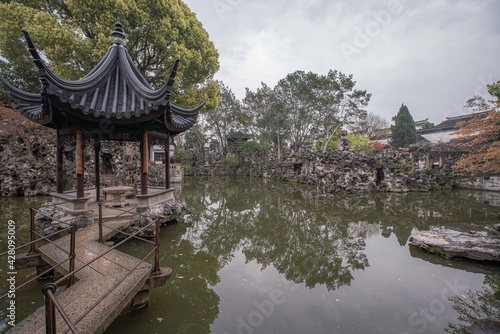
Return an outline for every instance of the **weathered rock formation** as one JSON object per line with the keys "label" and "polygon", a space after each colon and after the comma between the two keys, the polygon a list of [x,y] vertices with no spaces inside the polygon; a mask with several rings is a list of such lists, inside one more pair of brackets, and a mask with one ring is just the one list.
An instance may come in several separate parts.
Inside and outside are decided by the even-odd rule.
{"label": "weathered rock formation", "polygon": [[[140,215],[133,216],[130,222],[130,226],[124,231],[131,234],[140,230],[157,219],[160,219],[160,223],[163,224],[171,222],[178,222],[187,212],[185,204],[179,201],[172,203],[164,203],[156,205],[147,210]],[[155,233],[155,225],[152,225],[139,234],[144,237],[154,237]]]}
{"label": "weathered rock formation", "polygon": [[[0,139],[0,196],[28,196],[45,195],[55,190],[55,132],[36,126],[28,130],[12,133],[6,138]],[[102,153],[106,157],[100,161],[105,167],[101,174],[105,174],[111,168],[114,179],[121,184],[130,185],[134,183],[139,184],[140,163],[138,143],[102,142]],[[64,174],[65,189],[75,189],[75,167],[74,148],[66,147],[64,151]],[[91,145],[87,145],[85,152],[85,187],[94,187],[95,182],[93,149]],[[152,165],[149,169],[149,184],[161,186],[164,181],[164,172],[163,165]]]}
{"label": "weathered rock formation", "polygon": [[[317,185],[319,190],[326,194],[342,191],[354,192],[371,190],[397,192],[422,191],[448,189],[455,185],[456,179],[451,168],[452,162],[443,161],[440,165],[427,168],[411,155],[409,151],[388,148],[369,156],[361,153],[359,156],[348,150],[329,150],[325,152],[300,148],[295,150],[287,150],[279,161],[270,151],[262,152],[237,151],[238,155],[230,159],[217,153],[211,154],[207,153],[193,154],[189,161],[182,161],[185,169],[185,175],[249,175]],[[43,195],[55,190],[55,134],[41,127],[34,127],[25,131],[15,132],[0,140],[0,196],[22,196]],[[127,185],[139,184],[140,176],[140,164],[138,143],[103,142],[101,152],[101,174],[111,174],[118,184]],[[72,147],[66,147],[64,156],[65,180],[65,189],[74,189],[75,171],[74,151]],[[85,187],[93,187],[95,182],[94,169],[94,154],[92,145],[86,145],[85,154]],[[162,186],[164,181],[164,165],[150,164],[148,179],[150,185]]]}
{"label": "weathered rock formation", "polygon": [[485,231],[461,232],[451,230],[437,229],[426,231],[419,231],[413,234],[409,239],[410,244],[425,250],[442,256],[449,259],[454,258],[466,258],[474,260],[500,261],[500,223]]}
{"label": "weathered rock formation", "polygon": [[35,217],[36,226],[42,235],[48,235],[56,232],[60,230],[75,226],[77,229],[85,227],[94,223],[94,219],[86,215],[73,215],[66,210],[60,209],[50,203],[45,203],[42,207],[38,209],[38,212]]}

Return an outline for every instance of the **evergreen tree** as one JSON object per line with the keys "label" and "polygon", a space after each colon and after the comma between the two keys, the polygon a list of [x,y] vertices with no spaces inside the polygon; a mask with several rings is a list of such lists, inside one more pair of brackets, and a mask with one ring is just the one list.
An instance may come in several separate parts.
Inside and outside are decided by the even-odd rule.
{"label": "evergreen tree", "polygon": [[407,107],[403,103],[396,117],[394,126],[392,126],[392,145],[398,148],[405,147],[409,147],[410,144],[414,144],[417,140],[416,129],[413,119]]}

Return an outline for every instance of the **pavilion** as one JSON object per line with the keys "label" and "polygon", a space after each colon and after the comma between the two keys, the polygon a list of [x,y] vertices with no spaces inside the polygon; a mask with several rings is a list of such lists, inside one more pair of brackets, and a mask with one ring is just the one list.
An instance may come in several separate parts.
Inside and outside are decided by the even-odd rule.
{"label": "pavilion", "polygon": [[[95,159],[95,199],[99,202],[101,190],[99,155],[102,141],[127,141],[139,143],[141,156],[140,192],[137,196],[139,203],[138,208],[173,199],[173,191],[170,187],[169,143],[171,138],[188,130],[197,122],[198,115],[206,100],[194,109],[183,109],[170,101],[174,81],[178,67],[179,61],[174,64],[167,82],[157,91],[149,84],[133,62],[125,46],[125,34],[119,20],[112,35],[115,39],[104,57],[89,73],[79,80],[73,81],[60,78],[47,67],[37,51],[28,33],[23,31],[29,51],[38,69],[39,79],[43,88],[41,94],[34,94],[22,91],[8,82],[0,75],[0,80],[7,88],[14,103],[24,116],[37,123],[57,130],[56,165],[56,192],[51,194],[55,203],[63,203],[66,210],[85,213],[90,196],[84,192],[84,149],[86,145],[93,145]],[[165,149],[165,189],[153,191],[148,185],[149,148],[155,144]],[[76,192],[65,192],[63,178],[64,146],[75,147]]]}

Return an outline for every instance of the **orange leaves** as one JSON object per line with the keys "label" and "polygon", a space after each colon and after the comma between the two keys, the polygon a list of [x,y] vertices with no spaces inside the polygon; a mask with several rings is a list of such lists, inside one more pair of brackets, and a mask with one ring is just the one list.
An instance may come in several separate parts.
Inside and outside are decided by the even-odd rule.
{"label": "orange leaves", "polygon": [[488,112],[486,116],[479,116],[466,123],[461,124],[461,129],[456,132],[462,136],[458,140],[461,144],[466,146],[470,150],[469,154],[463,156],[454,166],[457,172],[464,174],[500,174],[500,112],[496,111],[497,107],[493,107],[493,111]]}

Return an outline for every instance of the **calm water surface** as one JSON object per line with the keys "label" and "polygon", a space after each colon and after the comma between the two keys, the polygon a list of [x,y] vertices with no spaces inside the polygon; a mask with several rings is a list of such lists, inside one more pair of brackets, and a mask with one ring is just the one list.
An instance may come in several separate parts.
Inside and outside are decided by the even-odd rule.
{"label": "calm water surface", "polygon": [[[481,229],[496,222],[495,216],[500,206],[500,193],[462,191],[435,193],[387,194],[337,194],[331,198],[318,197],[315,187],[269,182],[253,179],[189,179],[185,180],[178,197],[186,203],[191,212],[182,223],[162,227],[161,265],[173,268],[173,274],[166,286],[152,290],[150,305],[140,311],[122,314],[105,333],[109,334],[146,333],[290,333],[294,334],[313,333],[459,333],[460,326],[473,319],[487,317],[500,318],[500,266],[445,260],[410,247],[407,241],[413,230],[439,226],[460,230]],[[41,303],[40,283],[20,293],[18,303],[30,311]],[[138,256],[150,250],[138,240],[127,244],[122,250]],[[17,214],[13,204],[3,201],[1,215],[4,222]],[[0,327],[5,329],[5,309],[2,303]],[[2,226],[0,241],[4,249],[6,228]],[[0,271],[2,291],[6,285],[5,271]]]}
{"label": "calm water surface", "polygon": [[[29,207],[38,207],[49,200],[45,197],[34,197],[32,198],[0,198],[0,254],[7,250],[8,220],[14,220],[16,228],[16,244],[19,246],[29,241]],[[16,293],[15,298],[11,298],[15,301],[16,323],[23,319],[34,311],[39,307],[43,305],[43,296],[41,292],[42,287],[49,281],[35,281]],[[7,279],[11,276],[6,273],[10,272],[7,261],[7,257],[4,256],[0,258],[0,296],[5,294],[9,289],[9,285]],[[9,328],[7,314],[8,316],[7,308],[11,299],[6,298],[0,301],[0,333],[6,332]],[[16,285],[18,286],[28,281],[36,275],[33,270],[29,269],[16,271]],[[28,249],[18,251],[18,253],[27,252]]]}
{"label": "calm water surface", "polygon": [[[105,333],[297,333],[431,333],[458,332],[458,327],[468,319],[485,316],[466,307],[472,303],[485,307],[490,316],[500,317],[499,307],[500,267],[463,261],[448,261],[409,247],[407,241],[413,230],[439,226],[462,230],[480,229],[495,222],[500,202],[500,194],[479,192],[461,192],[396,194],[338,194],[328,199],[318,198],[315,188],[256,180],[215,179],[211,180],[187,179],[179,196],[191,211],[185,223],[163,227],[162,232],[162,265],[173,268],[173,275],[167,285],[151,291],[151,304],[147,309],[122,315]],[[142,246],[139,242],[127,245],[126,251],[138,254]]]}

